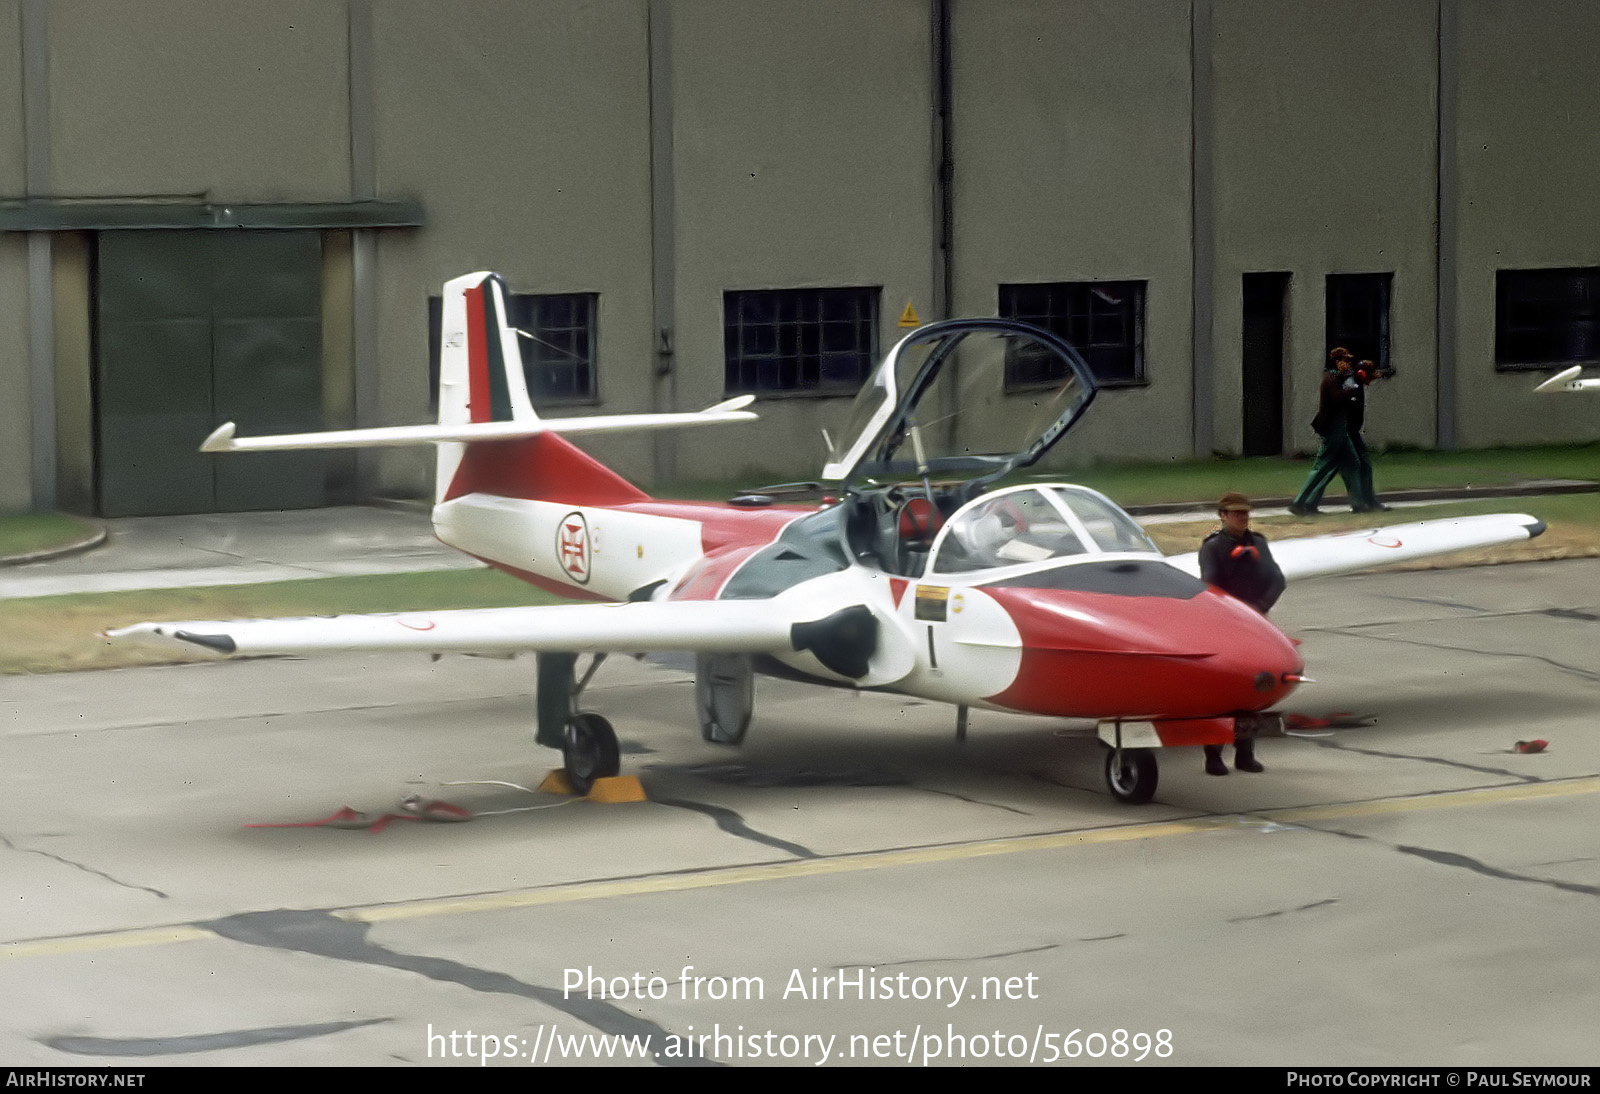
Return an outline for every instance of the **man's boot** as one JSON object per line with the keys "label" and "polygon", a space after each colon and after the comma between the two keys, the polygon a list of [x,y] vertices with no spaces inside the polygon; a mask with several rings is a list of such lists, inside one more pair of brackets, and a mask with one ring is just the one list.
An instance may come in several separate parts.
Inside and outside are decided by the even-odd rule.
{"label": "man's boot", "polygon": [[1254,756],[1254,740],[1246,739],[1236,742],[1235,749],[1234,767],[1238,770],[1251,773],[1259,773],[1264,772],[1265,768]]}
{"label": "man's boot", "polygon": [[1205,770],[1208,775],[1219,776],[1226,775],[1230,772],[1223,759],[1223,745],[1204,745],[1205,757]]}

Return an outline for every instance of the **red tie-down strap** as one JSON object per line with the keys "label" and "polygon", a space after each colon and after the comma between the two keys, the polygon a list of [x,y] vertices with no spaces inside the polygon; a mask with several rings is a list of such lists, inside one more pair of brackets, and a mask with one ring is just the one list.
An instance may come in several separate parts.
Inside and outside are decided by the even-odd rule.
{"label": "red tie-down strap", "polygon": [[426,820],[442,822],[458,822],[472,819],[473,815],[470,811],[447,802],[421,799],[411,795],[401,802],[401,812],[375,816],[344,806],[326,818],[309,822],[254,823],[245,825],[246,828],[294,828],[327,827],[346,829],[364,828],[375,835],[394,821],[409,821]]}
{"label": "red tie-down strap", "polygon": [[1259,553],[1253,545],[1239,545],[1232,549],[1230,557],[1237,559],[1248,554],[1251,558],[1259,559]]}

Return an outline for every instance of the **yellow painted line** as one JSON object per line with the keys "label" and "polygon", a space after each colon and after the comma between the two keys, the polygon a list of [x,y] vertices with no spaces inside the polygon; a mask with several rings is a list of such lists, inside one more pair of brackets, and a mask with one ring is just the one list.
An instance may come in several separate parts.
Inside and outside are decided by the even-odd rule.
{"label": "yellow painted line", "polygon": [[[349,921],[371,923],[533,907],[839,874],[964,860],[989,856],[1238,830],[1238,814],[1122,827],[995,839],[971,843],[846,855],[761,865],[728,867],[697,872],[605,881],[591,881],[471,897],[430,899],[348,908],[330,913]],[[1600,776],[1554,782],[1467,790],[1428,795],[1323,806],[1256,811],[1242,816],[1283,824],[1574,796],[1600,791]],[[183,925],[118,931],[0,944],[0,959],[82,953],[214,939],[219,936],[201,927]]]}
{"label": "yellow painted line", "polygon": [[80,953],[163,945],[217,938],[213,931],[188,925],[130,930],[7,943],[0,945],[0,959]]}
{"label": "yellow painted line", "polygon": [[1600,791],[1600,776],[1563,781],[1466,790],[1356,803],[1262,811],[1256,814],[1277,822],[1292,822],[1423,811],[1479,804],[1570,796]]}
{"label": "yellow painted line", "polygon": [[976,843],[858,854],[745,867],[731,867],[703,872],[583,883],[487,895],[354,908],[333,913],[343,918],[368,923],[472,912],[513,909],[614,897],[661,893],[951,861],[995,855],[1179,835],[1234,828],[1232,823],[1216,818],[991,840]]}

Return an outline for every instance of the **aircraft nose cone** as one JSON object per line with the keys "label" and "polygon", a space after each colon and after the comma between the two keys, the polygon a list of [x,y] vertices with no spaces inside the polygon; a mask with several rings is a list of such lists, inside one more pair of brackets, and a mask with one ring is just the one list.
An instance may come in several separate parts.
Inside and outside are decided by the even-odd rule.
{"label": "aircraft nose cone", "polygon": [[1054,591],[1005,589],[998,598],[1018,622],[1025,653],[1016,680],[992,701],[1018,710],[1075,717],[1194,718],[1268,709],[1296,687],[1303,663],[1294,645],[1274,624],[1242,602],[1210,588],[1187,598],[1073,595]]}
{"label": "aircraft nose cone", "polygon": [[1216,700],[1232,704],[1222,709],[1245,710],[1263,710],[1279,702],[1295,689],[1303,669],[1303,663],[1297,650],[1287,637],[1265,618],[1235,600],[1229,607],[1237,607],[1244,612],[1229,622],[1229,641],[1216,643],[1216,652],[1207,661],[1206,668]]}

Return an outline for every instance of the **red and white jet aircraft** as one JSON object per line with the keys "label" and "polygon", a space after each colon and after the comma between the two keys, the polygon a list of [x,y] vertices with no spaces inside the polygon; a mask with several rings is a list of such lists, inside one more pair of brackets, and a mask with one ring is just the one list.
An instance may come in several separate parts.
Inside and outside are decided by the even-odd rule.
{"label": "red and white jet aircraft", "polygon": [[[537,741],[562,750],[569,779],[580,791],[620,770],[616,736],[605,718],[578,709],[577,655],[683,650],[697,654],[697,703],[706,740],[738,745],[751,719],[756,672],[954,703],[962,735],[969,707],[1092,721],[1106,745],[1106,784],[1120,801],[1147,801],[1156,789],[1155,747],[1228,743],[1271,722],[1266,713],[1302,681],[1297,647],[1265,617],[1199,579],[1196,555],[1164,558],[1135,521],[1106,497],[1078,485],[991,485],[1034,462],[1087,410],[1097,390],[1082,357],[1054,335],[1012,320],[972,319],[933,323],[904,337],[865,386],[822,474],[821,503],[779,504],[760,494],[709,504],[653,499],[561,438],[559,434],[688,426],[750,419],[748,395],[696,413],[543,420],[532,409],[501,279],[479,272],[445,284],[438,424],[238,439],[230,422],[202,446],[213,452],[415,444],[438,445],[435,529],[440,540],[538,586],[596,604],[270,620],[141,623],[111,635],[195,644],[224,654],[275,655],[360,650],[538,653]],[[1279,542],[1273,552],[1288,579],[1325,574],[1536,536],[1544,525],[1526,515],[1491,515]]]}

